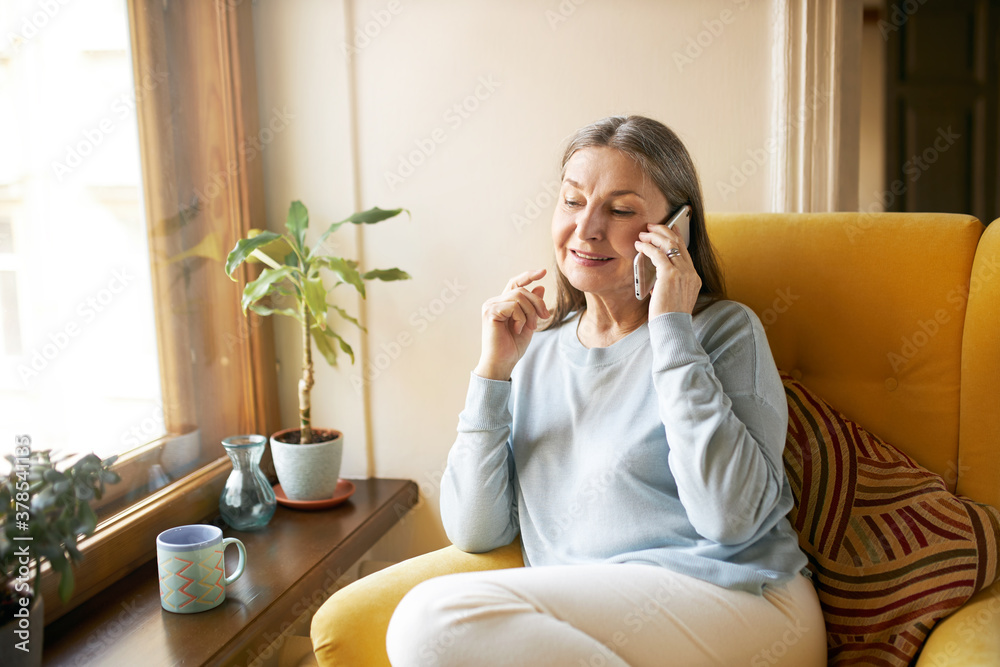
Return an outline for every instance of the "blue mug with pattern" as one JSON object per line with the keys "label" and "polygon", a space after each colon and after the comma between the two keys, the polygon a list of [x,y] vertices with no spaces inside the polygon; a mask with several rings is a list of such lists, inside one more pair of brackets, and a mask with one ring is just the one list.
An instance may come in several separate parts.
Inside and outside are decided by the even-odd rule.
{"label": "blue mug with pattern", "polygon": [[[237,580],[244,572],[246,560],[246,550],[242,542],[235,538],[223,538],[222,530],[215,526],[198,524],[181,526],[169,529],[159,534],[156,539],[160,598],[162,609],[177,613],[196,613],[214,608],[225,600],[226,586]],[[239,549],[239,561],[235,572],[227,578],[225,572],[224,551],[232,543]]]}

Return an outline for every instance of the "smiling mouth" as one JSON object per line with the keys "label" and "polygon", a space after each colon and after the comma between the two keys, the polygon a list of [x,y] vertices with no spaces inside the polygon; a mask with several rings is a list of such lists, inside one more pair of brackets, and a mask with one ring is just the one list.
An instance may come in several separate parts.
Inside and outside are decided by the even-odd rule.
{"label": "smiling mouth", "polygon": [[576,250],[569,251],[576,256],[586,260],[597,261],[607,261],[613,259],[610,257],[603,256],[597,255],[593,255]]}

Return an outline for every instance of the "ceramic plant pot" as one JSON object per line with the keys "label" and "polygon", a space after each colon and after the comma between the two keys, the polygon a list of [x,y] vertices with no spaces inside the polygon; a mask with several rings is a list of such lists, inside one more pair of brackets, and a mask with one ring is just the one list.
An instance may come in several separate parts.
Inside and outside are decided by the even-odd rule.
{"label": "ceramic plant pot", "polygon": [[333,497],[338,481],[342,458],[344,437],[341,432],[330,429],[313,429],[313,444],[299,444],[299,428],[277,431],[271,438],[272,457],[279,482],[286,497],[291,500],[324,500]]}
{"label": "ceramic plant pot", "polygon": [[0,627],[0,665],[7,667],[41,667],[42,659],[44,623],[44,602],[40,594],[35,599],[29,610],[27,618],[16,618]]}

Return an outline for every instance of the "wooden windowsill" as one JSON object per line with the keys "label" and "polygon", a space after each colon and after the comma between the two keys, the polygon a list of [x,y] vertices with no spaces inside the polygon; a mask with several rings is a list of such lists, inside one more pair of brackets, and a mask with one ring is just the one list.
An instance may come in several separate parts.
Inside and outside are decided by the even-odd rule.
{"label": "wooden windowsill", "polygon": [[[326,590],[418,501],[417,484],[408,480],[369,479],[353,480],[358,490],[345,504],[318,512],[295,511],[279,506],[271,522],[260,532],[225,531],[226,535],[239,538],[247,548],[247,565],[243,576],[227,588],[225,602],[211,611],[193,614],[175,614],[160,609],[156,560],[150,561],[45,628],[44,662],[46,666],[92,664],[157,666],[162,665],[244,665],[253,662],[262,651],[301,615],[321,605]],[[225,552],[227,573],[236,568],[238,555],[232,547]]]}

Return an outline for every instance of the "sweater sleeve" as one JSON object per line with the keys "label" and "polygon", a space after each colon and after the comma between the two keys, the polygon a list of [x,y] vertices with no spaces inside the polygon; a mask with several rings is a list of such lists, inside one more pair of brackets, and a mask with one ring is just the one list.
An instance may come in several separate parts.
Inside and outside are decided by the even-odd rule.
{"label": "sweater sleeve", "polygon": [[512,383],[486,379],[472,374],[465,407],[459,417],[457,438],[450,451],[441,484],[441,515],[446,534],[455,546],[466,552],[481,553],[509,544],[517,534],[516,497],[513,480],[514,474],[513,456],[508,443],[511,432],[512,417],[508,405]]}
{"label": "sweater sleeve", "polygon": [[650,321],[650,335],[653,348],[653,378],[658,397],[659,410],[670,449],[668,461],[689,520],[701,536],[722,544],[740,544],[757,533],[778,505],[785,480],[782,459],[787,423],[787,402],[762,326],[751,310],[731,303],[703,334],[704,348],[695,334],[691,315],[683,313],[666,313]]}

